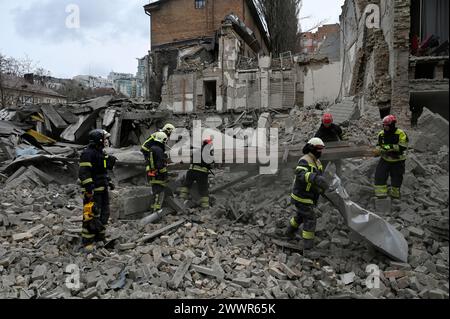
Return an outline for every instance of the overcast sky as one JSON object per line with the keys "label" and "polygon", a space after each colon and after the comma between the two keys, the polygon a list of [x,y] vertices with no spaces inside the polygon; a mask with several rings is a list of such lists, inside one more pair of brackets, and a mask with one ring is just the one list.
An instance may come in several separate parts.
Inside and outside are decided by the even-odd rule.
{"label": "overcast sky", "polygon": [[[143,6],[149,0],[22,0],[18,1],[0,0],[0,53],[20,59],[27,56],[57,77],[69,78],[81,74],[88,74],[105,76],[111,71],[131,73],[136,73],[137,63],[136,58],[146,56],[149,46],[149,17],[144,13]],[[328,24],[337,22],[344,0],[304,0],[301,17],[311,16],[307,19],[302,19],[302,29],[305,30],[325,19]],[[80,28],[66,28],[66,21],[72,23],[77,21],[71,19],[73,11],[66,11],[72,3],[80,8]]]}

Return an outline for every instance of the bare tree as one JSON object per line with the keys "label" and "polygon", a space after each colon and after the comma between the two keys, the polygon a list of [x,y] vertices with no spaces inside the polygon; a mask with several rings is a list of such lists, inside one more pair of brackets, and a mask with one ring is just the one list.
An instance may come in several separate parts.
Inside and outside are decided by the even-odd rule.
{"label": "bare tree", "polygon": [[46,76],[50,76],[50,72],[38,66],[38,62],[34,62],[27,56],[20,59],[15,59],[15,58],[6,56],[0,53],[0,107],[3,108],[7,106],[8,96],[6,90],[8,86],[14,88],[18,86],[21,80],[25,74],[30,73],[35,73],[39,76],[45,77]]}
{"label": "bare tree", "polygon": [[272,45],[272,53],[276,56],[287,51],[297,52],[299,49],[300,28],[299,27],[299,16],[302,0],[259,0],[259,6],[264,16],[270,36]]}

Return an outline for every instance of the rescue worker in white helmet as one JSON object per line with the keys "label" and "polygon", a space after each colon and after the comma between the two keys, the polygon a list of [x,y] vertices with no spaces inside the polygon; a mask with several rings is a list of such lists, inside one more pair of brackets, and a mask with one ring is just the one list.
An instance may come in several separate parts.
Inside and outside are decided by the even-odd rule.
{"label": "rescue worker in white helmet", "polygon": [[316,216],[314,209],[317,204],[320,194],[324,192],[330,187],[323,176],[323,166],[319,159],[325,146],[324,142],[319,138],[312,138],[303,149],[303,154],[305,154],[299,161],[295,171],[296,172],[291,197],[291,202],[295,207],[296,211],[296,215],[291,219],[287,229],[286,234],[290,239],[294,238],[301,225],[303,225],[302,233],[303,245],[303,251],[311,250],[314,246],[314,242],[316,225]]}
{"label": "rescue worker in white helmet", "polygon": [[144,153],[146,164],[146,168],[147,180],[152,187],[153,197],[153,204],[151,209],[154,213],[159,212],[162,208],[167,185],[168,175],[167,165],[168,166],[167,156],[165,152],[165,148],[168,141],[168,137],[165,132],[160,131],[155,133],[153,142],[148,151]]}

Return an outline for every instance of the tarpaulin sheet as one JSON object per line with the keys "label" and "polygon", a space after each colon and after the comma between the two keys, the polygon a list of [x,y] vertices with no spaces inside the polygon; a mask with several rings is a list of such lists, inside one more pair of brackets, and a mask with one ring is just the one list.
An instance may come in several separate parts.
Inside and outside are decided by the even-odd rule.
{"label": "tarpaulin sheet", "polygon": [[324,194],[328,199],[339,211],[343,217],[347,225],[351,230],[360,235],[362,239],[373,245],[374,247],[394,260],[407,263],[408,257],[408,244],[403,235],[403,234],[381,217],[361,207],[352,201],[341,183],[341,180],[336,175],[332,178],[331,187],[334,191]]}

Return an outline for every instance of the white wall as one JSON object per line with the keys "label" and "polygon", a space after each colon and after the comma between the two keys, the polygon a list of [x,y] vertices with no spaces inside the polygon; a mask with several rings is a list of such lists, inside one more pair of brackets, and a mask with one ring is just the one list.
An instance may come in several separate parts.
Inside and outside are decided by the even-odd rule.
{"label": "white wall", "polygon": [[322,65],[314,65],[308,66],[306,75],[304,81],[304,106],[310,106],[318,102],[325,102],[334,103],[339,94],[341,82],[341,62],[334,62],[334,63]]}

